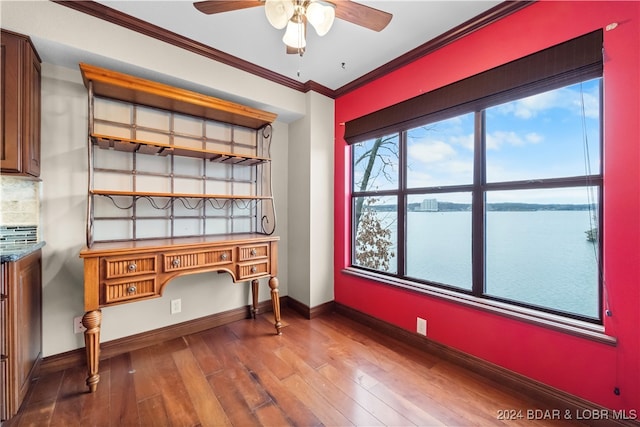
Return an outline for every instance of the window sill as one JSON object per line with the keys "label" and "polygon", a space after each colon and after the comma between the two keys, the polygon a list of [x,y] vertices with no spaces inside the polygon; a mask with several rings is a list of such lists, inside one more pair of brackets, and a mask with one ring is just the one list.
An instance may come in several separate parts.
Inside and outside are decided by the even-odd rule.
{"label": "window sill", "polygon": [[613,346],[617,345],[616,338],[605,334],[604,326],[573,319],[499,302],[458,293],[448,290],[422,284],[418,285],[413,282],[355,268],[347,267],[341,272],[354,276],[414,291],[428,296],[445,300],[477,309],[486,311],[494,314],[569,334],[578,337]]}

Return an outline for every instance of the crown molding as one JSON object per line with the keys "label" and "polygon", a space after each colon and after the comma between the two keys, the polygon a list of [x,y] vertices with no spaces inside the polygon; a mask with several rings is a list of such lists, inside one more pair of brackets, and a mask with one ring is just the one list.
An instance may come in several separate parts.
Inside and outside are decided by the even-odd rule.
{"label": "crown molding", "polygon": [[209,46],[121,12],[93,1],[50,0],[55,3],[95,17],[175,46],[224,64],[228,65],[274,82],[299,91],[304,91],[304,84],[300,82],[216,49]]}
{"label": "crown molding", "polygon": [[310,80],[303,84],[303,90],[301,91],[305,92],[313,91],[326,96],[330,98],[335,99],[335,91],[312,80]]}
{"label": "crown molding", "polygon": [[304,93],[313,91],[334,99],[344,95],[445,46],[532,4],[536,0],[526,0],[506,1],[473,18],[353,81],[337,89],[333,90],[311,80],[303,83],[221,51],[209,46],[121,12],[90,0],[85,1],[51,0],[52,2],[101,19],[216,61]]}
{"label": "crown molding", "polygon": [[351,82],[335,90],[335,98],[339,97],[379,78],[433,52],[499,20],[528,6],[536,2],[533,0],[517,0],[503,2],[475,17],[408,52]]}

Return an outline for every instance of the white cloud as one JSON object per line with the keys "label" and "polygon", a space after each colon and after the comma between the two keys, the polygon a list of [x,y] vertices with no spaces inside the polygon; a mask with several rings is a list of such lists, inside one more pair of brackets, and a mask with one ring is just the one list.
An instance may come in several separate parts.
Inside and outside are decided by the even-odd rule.
{"label": "white cloud", "polygon": [[453,174],[458,175],[467,174],[471,175],[473,171],[473,161],[452,161],[447,164],[446,169]]}
{"label": "white cloud", "polygon": [[434,185],[434,180],[432,175],[423,171],[416,171],[410,170],[407,179],[407,184],[409,188],[416,188],[432,186]]}
{"label": "white cloud", "polygon": [[525,135],[525,140],[530,143],[535,144],[540,143],[544,138],[543,136],[538,134],[539,133],[532,132]]}
{"label": "white cloud", "polygon": [[473,151],[474,147],[474,135],[472,132],[471,134],[458,136],[451,136],[450,140],[452,144],[461,146],[469,150],[469,151]]}
{"label": "white cloud", "polygon": [[441,141],[430,141],[432,142],[412,145],[408,147],[408,185],[410,188],[429,187],[458,184],[468,184],[472,182],[473,176],[473,158],[469,156],[466,158],[461,158],[452,146]]}
{"label": "white cloud", "polygon": [[456,157],[457,154],[454,148],[450,145],[442,141],[431,141],[422,143],[410,145],[408,148],[408,155],[410,159],[426,164],[436,163],[446,161]]}
{"label": "white cloud", "polygon": [[496,131],[486,135],[486,144],[487,150],[499,150],[503,145],[518,146],[523,146],[527,144],[538,144],[544,140],[543,136],[535,132],[530,132],[523,136],[522,136],[515,132],[511,131]]}
{"label": "white cloud", "polygon": [[510,131],[509,132],[503,131],[497,131],[486,135],[486,146],[487,150],[499,150],[502,145],[521,146],[525,144],[525,140],[522,139],[516,132]]}
{"label": "white cloud", "polygon": [[516,117],[527,119],[528,118],[534,117],[541,111],[556,107],[561,102],[558,95],[559,95],[557,91],[552,91],[539,94],[519,100],[514,103],[515,110],[514,113]]}
{"label": "white cloud", "polygon": [[593,85],[581,91],[580,85],[569,88],[563,88],[538,94],[496,107],[496,111],[505,115],[511,115],[523,119],[527,119],[535,117],[540,113],[547,110],[555,108],[565,109],[578,116],[582,116],[584,107],[584,115],[588,118],[598,118],[600,114],[599,107],[599,89],[597,85]]}

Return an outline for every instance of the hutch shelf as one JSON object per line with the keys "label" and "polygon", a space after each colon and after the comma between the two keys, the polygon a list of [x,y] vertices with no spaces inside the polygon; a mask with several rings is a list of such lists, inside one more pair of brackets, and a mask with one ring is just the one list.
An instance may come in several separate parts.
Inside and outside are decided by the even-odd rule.
{"label": "hutch shelf", "polygon": [[98,365],[100,340],[101,308],[161,296],[165,285],[179,275],[215,271],[228,273],[234,282],[250,281],[252,292],[252,316],[256,315],[259,279],[267,278],[271,293],[276,333],[281,335],[281,327],[277,272],[278,237],[274,235],[276,219],[271,183],[270,142],[275,114],[167,85],[82,63],[80,68],[88,94],[88,181],[86,247],[79,253],[84,262],[85,315],[83,319],[88,370],[87,386],[93,393],[99,381]]}

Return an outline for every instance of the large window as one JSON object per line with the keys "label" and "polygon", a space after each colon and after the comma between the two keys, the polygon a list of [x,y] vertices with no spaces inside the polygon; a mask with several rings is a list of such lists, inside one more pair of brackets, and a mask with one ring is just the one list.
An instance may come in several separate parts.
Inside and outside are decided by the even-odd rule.
{"label": "large window", "polygon": [[473,296],[594,322],[601,322],[601,204],[603,189],[601,162],[602,145],[601,95],[602,89],[601,68],[585,72],[583,67],[577,71],[561,72],[562,76],[510,88],[499,96],[485,97],[441,110],[433,108],[420,117],[387,128],[385,135],[352,142],[352,267],[398,278],[418,289],[427,289],[434,286]]}

